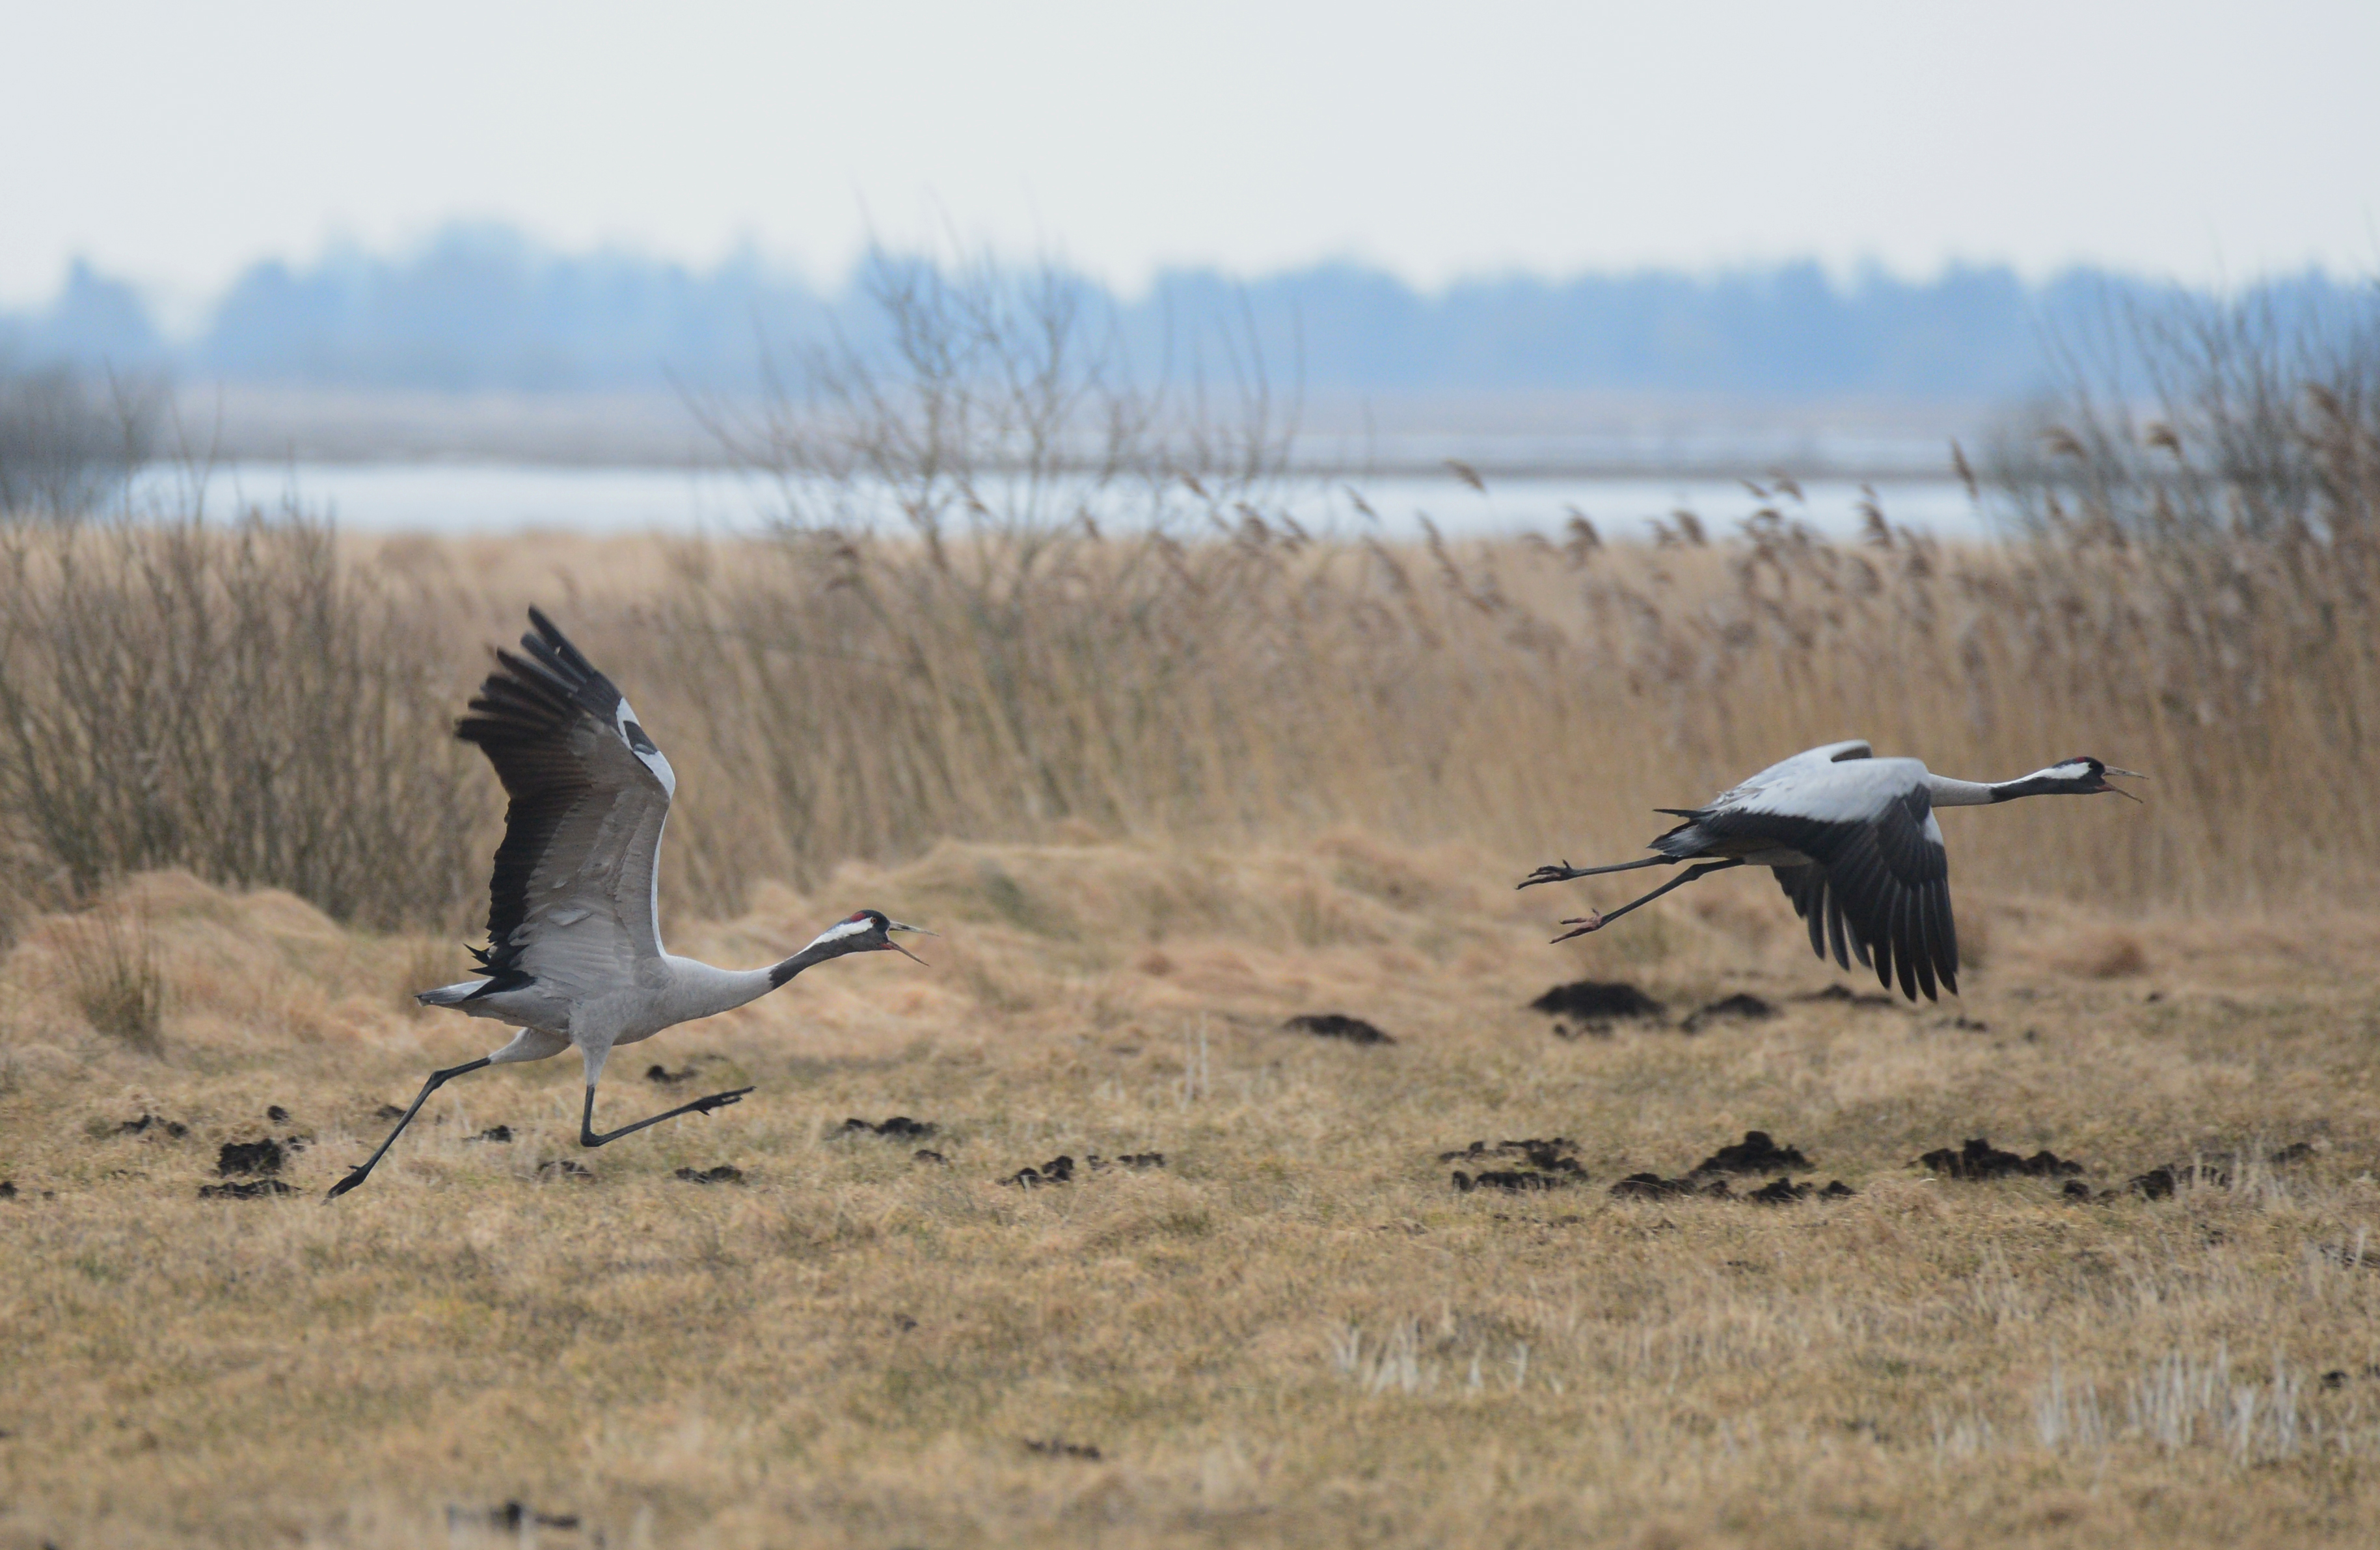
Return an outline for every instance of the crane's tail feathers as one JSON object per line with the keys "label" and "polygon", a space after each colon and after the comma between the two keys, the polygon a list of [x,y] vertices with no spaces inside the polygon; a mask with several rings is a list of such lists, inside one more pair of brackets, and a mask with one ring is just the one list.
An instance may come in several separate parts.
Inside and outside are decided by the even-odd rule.
{"label": "crane's tail feathers", "polygon": [[418,993],[415,998],[419,1005],[431,1007],[455,1007],[473,998],[489,982],[483,978],[435,988]]}

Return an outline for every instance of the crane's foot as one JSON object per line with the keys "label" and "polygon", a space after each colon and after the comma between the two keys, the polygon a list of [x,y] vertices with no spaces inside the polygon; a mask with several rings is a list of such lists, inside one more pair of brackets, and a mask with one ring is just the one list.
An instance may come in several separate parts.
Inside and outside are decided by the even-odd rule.
{"label": "crane's foot", "polygon": [[715,1094],[696,1100],[686,1105],[679,1112],[688,1112],[707,1115],[718,1109],[734,1105],[743,1096],[755,1090],[752,1086],[742,1089]]}
{"label": "crane's foot", "polygon": [[1587,917],[1564,920],[1559,923],[1577,928],[1552,939],[1552,943],[1559,943],[1599,930],[1606,924],[1606,918],[1599,913],[1592,913]]}
{"label": "crane's foot", "polygon": [[1565,860],[1560,863],[1541,866],[1515,886],[1516,890],[1541,884],[1567,881],[1588,874],[1585,871],[1573,868]]}

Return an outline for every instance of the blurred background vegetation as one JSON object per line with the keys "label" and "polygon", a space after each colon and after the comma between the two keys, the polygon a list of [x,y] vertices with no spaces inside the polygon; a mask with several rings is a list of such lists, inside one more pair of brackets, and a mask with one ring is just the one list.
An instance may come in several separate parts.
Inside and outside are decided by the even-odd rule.
{"label": "blurred background vegetation", "polygon": [[2156,776],[2145,813],[2013,810],[1958,858],[1965,877],[2149,909],[2243,908],[2307,895],[2368,904],[2380,873],[2372,740],[2380,717],[2380,333],[2370,297],[2317,319],[2256,299],[2172,300],[2115,313],[2056,390],[2013,411],[1964,470],[2003,537],[1955,546],[1904,530],[1878,506],[1858,540],[1830,543],[1801,520],[1793,480],[1749,481],[1741,510],[1677,513],[1646,545],[1609,543],[1583,518],[1559,534],[1407,544],[1303,530],[1281,502],[1296,475],[1290,418],[1260,369],[1212,382],[1136,376],[1108,311],[1062,275],[880,262],[868,275],[876,330],[772,360],[769,397],[698,404],[718,446],[776,492],[761,538],[455,542],[347,536],[299,505],[210,511],[202,478],[126,478],[158,445],[159,399],[50,368],[0,385],[0,860],[14,909],[81,901],[125,872],[176,865],[225,884],[285,887],[355,922],[468,927],[502,806],[491,779],[445,732],[484,659],[533,600],[551,609],[635,700],[684,775],[664,894],[673,909],[722,915],[769,875],[816,882],[841,859],[913,856],[941,836],[1223,844],[1343,824],[1477,843],[1515,862],[1634,849],[1656,803],[1692,802],[1794,748],[1856,734],[1961,775],[2000,778],[2085,751]]}

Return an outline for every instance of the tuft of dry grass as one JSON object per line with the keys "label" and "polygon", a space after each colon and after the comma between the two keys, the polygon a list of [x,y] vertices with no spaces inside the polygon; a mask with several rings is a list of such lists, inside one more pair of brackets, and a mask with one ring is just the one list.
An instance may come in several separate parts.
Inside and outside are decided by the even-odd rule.
{"label": "tuft of dry grass", "polygon": [[[1956,1012],[1803,999],[1840,979],[1808,957],[1768,888],[1719,878],[1705,909],[1653,907],[1635,937],[1542,946],[1543,901],[1510,893],[1483,853],[1344,830],[1294,846],[941,845],[905,866],[844,865],[812,896],[763,885],[743,916],[682,925],[675,945],[722,962],[760,962],[859,901],[941,926],[929,970],[892,958],[830,965],[755,1006],[624,1052],[757,1092],[733,1110],[578,1152],[573,1061],[479,1074],[443,1089],[369,1188],[325,1209],[314,1197],[368,1148],[426,1069],[481,1052],[481,1030],[396,1009],[419,942],[344,930],[284,894],[225,894],[170,874],[138,882],[177,1013],[162,1059],[88,1032],[41,966],[44,921],[0,969],[1,1256],[0,1544],[499,1544],[1302,1545],[1538,1543],[2363,1544],[2377,1528],[2380,1126],[2369,974],[2380,918],[2327,912],[2282,926],[2155,914],[2120,922],[2069,903],[1968,891],[1997,947]],[[1842,1201],[1614,1200],[1609,1184],[1638,1170],[1672,1176],[1757,1128],[1859,1190]],[[1441,1152],[1556,1135],[1572,1142],[1586,1182],[1520,1194],[1453,1189]],[[1524,1006],[1550,982],[1587,977],[1637,982],[1670,1012],[1569,1041]],[[1912,1161],[1976,1135],[2082,1160],[2082,1203],[2057,1178],[1960,1183]],[[221,1143],[304,1138],[285,1168],[296,1199],[198,1199]],[[2150,978],[2105,981],[2065,961],[2070,941],[2119,929],[2149,948]],[[598,1106],[621,1120],[684,1098],[620,1058]],[[1375,1022],[1397,1043],[1362,1046],[1284,1029],[1293,1014],[1337,1011]],[[1682,1029],[1686,1012],[1742,992],[1779,1011]],[[1025,1190],[997,1180],[1066,1153],[1081,1165],[1071,1183]],[[847,1131],[899,1113],[938,1127],[925,1141]],[[2126,1180],[2170,1164],[2177,1190],[2150,1199]],[[683,1182],[724,1163],[740,1184]],[[1133,1153],[1165,1166],[1088,1167]]]}
{"label": "tuft of dry grass", "polygon": [[166,985],[150,923],[136,906],[103,904],[79,916],[55,923],[46,937],[69,1001],[94,1031],[144,1056],[163,1055]]}

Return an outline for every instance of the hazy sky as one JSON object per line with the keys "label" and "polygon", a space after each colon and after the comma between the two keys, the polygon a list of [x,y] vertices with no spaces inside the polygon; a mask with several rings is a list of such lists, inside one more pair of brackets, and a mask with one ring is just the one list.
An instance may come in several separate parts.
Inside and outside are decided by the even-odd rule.
{"label": "hazy sky", "polygon": [[1804,254],[1927,275],[1950,259],[2012,261],[2034,275],[2082,260],[2205,281],[2304,264],[2380,272],[2380,4],[2023,3],[1492,3],[985,4],[983,0],[845,0],[839,4],[189,3],[186,0],[0,0],[0,300],[45,297],[76,253],[193,300],[260,254],[309,258],[333,237],[399,245],[452,216],[498,216],[572,249],[608,240],[707,262],[746,238],[822,276],[837,274],[869,226],[897,240],[935,225],[1016,250],[1050,250],[1127,287],[1164,263],[1214,263],[1248,274],[1331,256],[1366,259],[1426,284],[1476,270],[1717,264]]}

